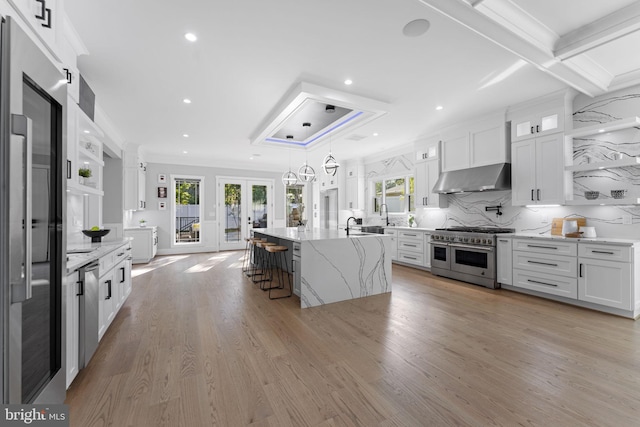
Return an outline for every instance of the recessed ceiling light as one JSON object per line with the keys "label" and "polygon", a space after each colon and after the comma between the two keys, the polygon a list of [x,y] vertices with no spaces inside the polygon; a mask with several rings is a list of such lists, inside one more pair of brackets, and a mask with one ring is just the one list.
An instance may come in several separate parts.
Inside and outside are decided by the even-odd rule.
{"label": "recessed ceiling light", "polygon": [[185,138],[188,138],[189,136],[189,135],[185,133],[184,135],[183,133],[183,137]]}
{"label": "recessed ceiling light", "polygon": [[344,82],[345,85],[350,85],[354,82],[350,79],[346,79]]}
{"label": "recessed ceiling light", "polygon": [[374,134],[373,132],[373,136],[375,137],[379,135],[376,131]]}
{"label": "recessed ceiling light", "polygon": [[183,154],[187,154],[189,152],[187,151],[183,151]]}
{"label": "recessed ceiling light", "polygon": [[248,160],[252,160],[255,158],[252,156],[248,158],[250,159]]}
{"label": "recessed ceiling light", "polygon": [[597,132],[602,133],[606,131],[603,129],[601,129]]}
{"label": "recessed ceiling light", "polygon": [[437,112],[438,111],[443,110],[443,106],[440,105],[436,107]]}
{"label": "recessed ceiling light", "polygon": [[183,103],[188,104],[190,104],[192,101],[190,99],[186,98],[184,100],[183,98]]}
{"label": "recessed ceiling light", "polygon": [[90,131],[88,130],[84,130],[85,135],[86,134],[90,134]]}
{"label": "recessed ceiling light", "polygon": [[402,31],[405,36],[410,37],[417,37],[422,35],[426,33],[430,26],[430,22],[425,19],[418,19],[411,21],[405,25]]}
{"label": "recessed ceiling light", "polygon": [[193,42],[197,41],[197,36],[195,34],[191,33],[186,33],[184,37],[188,40],[188,41]]}

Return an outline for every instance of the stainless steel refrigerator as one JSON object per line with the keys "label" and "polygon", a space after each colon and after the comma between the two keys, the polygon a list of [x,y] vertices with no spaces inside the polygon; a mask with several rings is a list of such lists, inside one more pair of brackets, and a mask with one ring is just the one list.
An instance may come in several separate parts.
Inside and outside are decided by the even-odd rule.
{"label": "stainless steel refrigerator", "polygon": [[64,225],[66,177],[66,107],[67,93],[66,82],[61,71],[40,50],[11,17],[2,17],[0,36],[0,273],[1,277],[0,302],[2,345],[2,399],[4,403],[62,403],[65,396],[63,289],[63,278],[66,274],[66,261],[63,257],[65,242]]}

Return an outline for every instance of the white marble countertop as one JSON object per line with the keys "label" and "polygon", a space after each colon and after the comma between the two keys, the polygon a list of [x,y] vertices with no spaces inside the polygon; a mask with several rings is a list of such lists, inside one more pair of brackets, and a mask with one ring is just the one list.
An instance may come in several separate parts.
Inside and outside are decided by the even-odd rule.
{"label": "white marble countertop", "polygon": [[254,229],[253,232],[263,234],[278,238],[294,241],[334,240],[337,239],[361,238],[372,237],[383,237],[386,235],[374,233],[363,233],[357,230],[353,230],[348,237],[344,229],[310,229],[303,231],[298,231],[296,226],[289,228],[276,228]]}
{"label": "white marble countertop", "polygon": [[137,226],[129,227],[124,227],[123,230],[153,230],[157,228],[157,226],[154,226],[148,225],[144,227]]}
{"label": "white marble countertop", "polygon": [[640,243],[640,240],[603,237],[589,238],[571,238],[562,236],[547,234],[523,233],[514,233],[512,234],[500,234],[499,237],[526,238],[530,238],[554,240],[569,242],[597,243],[621,245],[626,245],[628,246]]}
{"label": "white marble countertop", "polygon": [[436,230],[433,228],[413,227],[403,226],[384,226],[385,229],[400,229],[404,230],[423,231],[427,231],[431,232]]}
{"label": "white marble countertop", "polygon": [[[93,243],[88,242],[81,244],[76,244],[67,248],[67,275],[83,266],[88,264],[113,251],[129,243],[131,239],[127,238],[121,240]],[[77,253],[69,253],[78,251],[87,251],[89,252]]]}

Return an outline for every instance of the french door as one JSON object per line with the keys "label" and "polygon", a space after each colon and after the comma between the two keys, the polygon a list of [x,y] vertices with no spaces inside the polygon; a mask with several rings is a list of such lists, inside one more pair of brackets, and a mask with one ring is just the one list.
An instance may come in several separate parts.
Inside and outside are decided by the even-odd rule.
{"label": "french door", "polygon": [[246,243],[244,239],[250,236],[251,230],[258,228],[268,228],[273,226],[273,202],[272,198],[273,188],[273,180],[262,180],[243,178],[217,177],[217,184],[219,239],[219,250],[231,250],[244,249]]}

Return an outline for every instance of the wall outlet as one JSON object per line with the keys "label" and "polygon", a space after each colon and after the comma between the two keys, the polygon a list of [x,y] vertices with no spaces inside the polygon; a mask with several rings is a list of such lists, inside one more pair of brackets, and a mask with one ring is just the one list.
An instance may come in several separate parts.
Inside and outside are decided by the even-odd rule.
{"label": "wall outlet", "polygon": [[622,223],[625,225],[631,225],[632,223],[632,216],[629,214],[623,214],[622,217]]}

